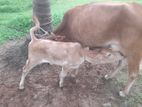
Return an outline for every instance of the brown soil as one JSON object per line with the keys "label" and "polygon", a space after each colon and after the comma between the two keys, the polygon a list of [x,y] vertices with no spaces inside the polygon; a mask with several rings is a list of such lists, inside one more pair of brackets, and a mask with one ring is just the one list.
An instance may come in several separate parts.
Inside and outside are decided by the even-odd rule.
{"label": "brown soil", "polygon": [[[118,96],[118,93],[122,86],[121,82],[120,84],[116,79],[109,80],[107,81],[103,79],[103,76],[109,72],[113,72],[117,64],[117,63],[112,64],[96,65],[92,65],[86,62],[80,67],[79,71],[80,71],[76,78],[69,76],[66,78],[64,84],[64,88],[62,89],[61,90],[58,86],[58,80],[59,80],[58,76],[59,72],[62,69],[58,66],[54,65],[43,64],[38,66],[34,68],[30,74],[27,77],[25,81],[25,89],[22,91],[18,90],[18,86],[22,72],[21,68],[24,64],[26,60],[26,52],[23,52],[22,45],[24,44],[24,40],[22,39],[23,40],[14,41],[8,42],[10,43],[5,44],[0,47],[0,107],[135,107],[130,104],[129,103],[129,98],[122,98]],[[136,103],[136,107],[142,107],[141,102],[134,102]],[[142,88],[142,85],[136,88]],[[126,71],[126,67],[125,69],[122,71]],[[131,95],[131,93],[129,97],[133,97]],[[141,89],[139,92],[142,91]]]}

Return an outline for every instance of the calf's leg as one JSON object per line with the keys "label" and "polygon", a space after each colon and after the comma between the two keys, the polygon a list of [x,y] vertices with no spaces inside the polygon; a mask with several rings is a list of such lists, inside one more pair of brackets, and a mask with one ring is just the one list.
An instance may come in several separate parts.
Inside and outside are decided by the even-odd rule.
{"label": "calf's leg", "polygon": [[59,83],[59,87],[62,88],[63,86],[64,78],[66,77],[67,73],[67,68],[63,67],[62,68],[62,69],[59,75],[59,80],[60,78]]}
{"label": "calf's leg", "polygon": [[63,86],[64,79],[67,75],[68,73],[74,71],[75,73],[73,76],[72,74],[73,78],[74,76],[75,78],[78,73],[78,67],[74,69],[75,68],[69,67],[62,67],[62,69],[59,75],[59,80],[60,78],[59,83],[59,87],[62,88]]}
{"label": "calf's leg", "polygon": [[38,64],[37,61],[33,60],[29,60],[29,58],[26,62],[25,67],[24,65],[23,70],[20,83],[19,85],[19,89],[24,89],[24,84],[25,78],[32,68],[36,66]]}
{"label": "calf's leg", "polygon": [[125,62],[123,58],[122,60],[120,60],[115,71],[113,73],[105,75],[105,77],[104,77],[107,81],[109,78],[113,78],[125,65],[124,62]]}

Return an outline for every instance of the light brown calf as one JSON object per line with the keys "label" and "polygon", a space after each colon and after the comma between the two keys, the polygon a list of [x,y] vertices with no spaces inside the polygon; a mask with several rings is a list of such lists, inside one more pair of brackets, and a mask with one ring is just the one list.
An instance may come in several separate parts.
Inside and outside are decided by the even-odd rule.
{"label": "light brown calf", "polygon": [[[57,65],[62,66],[62,70],[59,77],[60,77],[59,86],[62,87],[63,87],[63,82],[65,77],[70,70],[71,69],[76,69],[76,71],[79,67],[85,60],[91,63],[96,64],[100,63],[113,62],[113,61],[122,59],[122,57],[121,57],[119,53],[111,53],[111,50],[105,50],[99,51],[99,53],[95,51],[91,51],[87,49],[89,48],[83,48],[79,43],[71,42],[60,42],[51,40],[37,39],[35,36],[34,32],[41,27],[36,17],[34,17],[34,21],[36,25],[36,26],[30,29],[31,41],[29,44],[28,49],[28,58],[26,63],[24,67],[23,66],[23,71],[21,79],[19,86],[19,89],[23,89],[24,87],[24,81],[26,76],[32,68],[39,64],[44,63],[56,64]],[[116,56],[120,56],[120,57],[116,58]]]}

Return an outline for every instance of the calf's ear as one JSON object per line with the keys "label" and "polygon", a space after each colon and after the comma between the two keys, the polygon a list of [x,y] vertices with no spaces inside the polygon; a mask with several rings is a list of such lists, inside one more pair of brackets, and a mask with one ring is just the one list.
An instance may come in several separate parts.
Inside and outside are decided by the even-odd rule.
{"label": "calf's ear", "polygon": [[89,49],[89,47],[86,47],[83,49],[88,51]]}

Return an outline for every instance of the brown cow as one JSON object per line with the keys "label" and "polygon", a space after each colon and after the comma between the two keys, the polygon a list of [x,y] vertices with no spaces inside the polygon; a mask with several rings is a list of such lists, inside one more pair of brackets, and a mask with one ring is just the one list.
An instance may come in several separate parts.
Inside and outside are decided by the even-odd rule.
{"label": "brown cow", "polygon": [[54,31],[55,35],[59,35],[67,37],[69,41],[76,41],[80,43],[84,46],[95,47],[111,47],[113,51],[118,51],[122,53],[127,59],[128,63],[129,77],[128,81],[123,91],[120,91],[120,96],[124,96],[128,94],[131,87],[136,79],[138,75],[140,60],[141,62],[142,52],[142,5],[135,3],[91,3],[89,4],[83,5],[75,7],[76,8],[71,9],[65,13],[64,18],[62,22],[58,28]]}

